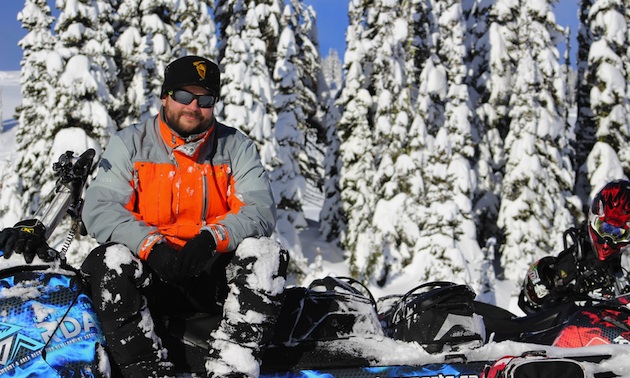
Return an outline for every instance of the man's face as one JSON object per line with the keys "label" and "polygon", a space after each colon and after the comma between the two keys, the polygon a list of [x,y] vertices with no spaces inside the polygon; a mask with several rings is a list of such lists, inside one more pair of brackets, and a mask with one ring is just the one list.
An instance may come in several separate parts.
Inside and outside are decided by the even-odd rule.
{"label": "man's face", "polygon": [[[167,125],[181,136],[185,137],[203,132],[209,129],[213,118],[213,107],[205,108],[199,108],[198,99],[194,99],[187,105],[178,102],[170,95],[166,94],[162,99],[162,104],[164,108],[164,115]],[[189,92],[195,95],[207,95],[211,94],[206,89],[196,86],[186,86],[178,89]]]}

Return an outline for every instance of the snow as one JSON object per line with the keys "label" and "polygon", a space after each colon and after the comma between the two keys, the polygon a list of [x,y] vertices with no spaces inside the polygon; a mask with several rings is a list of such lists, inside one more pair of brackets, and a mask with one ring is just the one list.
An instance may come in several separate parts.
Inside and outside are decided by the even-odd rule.
{"label": "snow", "polygon": [[[399,341],[379,335],[372,335],[368,337],[352,337],[348,340],[328,342],[327,347],[331,351],[360,353],[374,364],[423,364],[443,361],[446,354],[429,354],[417,343]],[[318,220],[322,202],[320,197],[308,199],[304,211],[308,225],[298,233],[302,252],[311,269],[307,280],[327,276],[349,276],[347,257],[344,252],[323,240],[318,230],[319,226]],[[568,349],[511,342],[492,342],[467,352],[468,360],[490,360],[534,350],[545,350],[549,356],[574,356],[592,354],[609,354],[616,356],[601,364],[587,364],[588,373],[613,369],[619,374],[630,376],[630,366],[623,357],[627,350],[627,346],[613,345]],[[81,151],[91,147],[97,149],[97,159],[100,152],[97,145],[80,128],[66,128],[59,133],[53,145],[54,152],[60,154],[68,150]],[[518,291],[519,282],[496,280],[494,284],[494,291],[477,297],[481,300],[496,304],[517,314],[522,314],[516,304],[515,295]],[[0,72],[0,87],[3,93],[3,115],[11,115],[19,102],[19,72]],[[14,158],[16,122],[4,116],[0,138],[0,170]],[[369,287],[376,299],[391,294],[402,294],[421,283],[413,274],[398,275],[386,288]],[[607,162],[608,166],[589,161],[589,171],[595,166],[601,167],[602,173],[596,174],[597,181],[605,181],[622,171],[619,162]],[[31,298],[39,295],[25,283],[9,289],[3,289],[0,296],[5,297],[17,296]],[[255,369],[253,362],[237,358],[240,353],[235,352],[225,356],[227,362]],[[445,90],[443,75],[432,74],[434,79],[429,90],[433,92],[441,92]],[[384,230],[395,223],[387,220],[395,214],[376,211],[375,216],[380,218],[379,223]],[[126,254],[113,253],[115,248],[109,247],[107,257],[107,265],[116,266],[126,261],[118,261],[119,256]],[[598,144],[589,158],[614,155],[601,150],[609,146]],[[285,281],[276,279],[275,281],[258,283],[275,291],[279,290]],[[417,271],[422,271],[426,261],[416,258],[411,265],[418,265]],[[277,268],[262,264],[254,269],[260,273]],[[145,311],[143,316],[146,320],[143,327],[146,331],[153,324]],[[244,251],[253,254],[261,253],[255,248],[244,246]],[[404,197],[400,195],[392,197],[391,202],[404,202]],[[469,178],[459,183],[463,190],[470,185]],[[413,225],[405,233],[418,233],[417,226]],[[3,264],[20,264],[19,260],[12,258]],[[105,299],[116,300],[116,295],[105,293]],[[452,258],[465,264],[463,256]],[[401,230],[389,229],[389,233],[395,234]],[[45,317],[45,312],[39,312],[37,317]],[[366,96],[365,101],[369,103],[372,97]],[[450,213],[450,209],[444,209],[443,214]],[[386,207],[388,203],[384,202],[378,205]],[[256,279],[264,274],[251,276]],[[41,262],[36,258],[35,263]]]}
{"label": "snow", "polygon": [[21,298],[25,300],[33,299],[39,297],[41,294],[37,287],[36,282],[32,281],[23,281],[10,288],[4,288],[0,289],[0,297],[5,298]]}
{"label": "snow", "polygon": [[[14,114],[14,110],[21,102],[20,71],[0,71],[0,121],[1,119],[4,127],[8,127],[4,123],[13,119]],[[8,152],[9,150],[3,147],[0,154],[4,154]],[[11,126],[15,124],[10,122],[7,124]],[[3,131],[7,131],[5,128]]]}

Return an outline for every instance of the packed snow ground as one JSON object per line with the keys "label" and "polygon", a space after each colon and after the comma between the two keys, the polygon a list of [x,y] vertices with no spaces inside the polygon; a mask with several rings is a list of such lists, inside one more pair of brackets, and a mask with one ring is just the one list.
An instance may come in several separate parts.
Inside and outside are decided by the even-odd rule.
{"label": "packed snow ground", "polygon": [[[493,360],[508,355],[517,355],[527,351],[544,350],[551,356],[578,356],[594,354],[609,354],[615,356],[600,364],[587,364],[588,372],[592,374],[601,371],[614,371],[617,375],[630,377],[630,362],[627,357],[628,353],[628,346],[620,345],[613,345],[568,349],[512,342],[491,342],[481,347],[467,352],[467,360]],[[423,364],[442,361],[444,354],[428,354],[417,343],[407,343],[380,337],[356,338],[349,341],[330,342],[330,349],[342,351],[348,348],[360,353],[376,365],[403,364]],[[323,240],[319,235],[318,226],[320,199],[315,195],[310,195],[310,200],[305,209],[308,225],[299,235],[304,255],[309,262],[317,265],[316,275],[311,278],[318,278],[326,275],[339,276],[349,276],[348,267],[343,251]],[[19,71],[11,72],[0,72],[0,90],[2,94],[2,129],[0,135],[0,172],[7,168],[7,164],[15,157],[15,135],[18,123],[12,118],[15,107],[19,104]],[[515,313],[520,313],[514,297],[521,282],[501,281],[497,280],[494,293],[479,299],[504,307]],[[67,150],[78,152],[91,146],[79,129],[68,129],[58,138],[54,148],[58,156]],[[391,294],[402,294],[422,283],[410,281],[388,287],[387,291],[374,287],[369,287],[376,298]],[[15,223],[13,219],[0,219],[0,228]]]}

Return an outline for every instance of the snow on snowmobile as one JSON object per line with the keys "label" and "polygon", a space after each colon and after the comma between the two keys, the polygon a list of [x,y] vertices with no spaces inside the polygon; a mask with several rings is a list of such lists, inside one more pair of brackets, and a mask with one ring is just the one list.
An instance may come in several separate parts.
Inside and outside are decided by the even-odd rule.
{"label": "snow on snowmobile", "polygon": [[[468,286],[447,282],[432,282],[421,285],[404,294],[375,299],[366,287],[354,279],[339,277],[323,277],[304,287],[287,287],[274,339],[263,357],[261,377],[465,377],[498,376],[512,365],[535,366],[542,360],[563,366],[557,374],[576,371],[566,367],[572,360],[575,370],[609,358],[615,353],[601,354],[585,351],[585,357],[571,356],[561,360],[551,354],[523,352],[545,346],[555,353],[563,347],[567,350],[600,344],[630,344],[630,297],[624,296],[588,306],[575,302],[523,317],[518,317],[501,308],[475,301],[475,294]],[[60,251],[49,249],[38,252],[28,264],[22,256],[15,255],[0,259],[0,377],[117,377],[108,360],[106,343],[90,299],[85,293],[79,271],[65,263],[64,254],[77,229],[73,227]],[[95,150],[88,150],[77,158],[71,151],[63,155],[53,167],[58,176],[53,199],[48,206],[38,210],[32,220],[16,224],[42,233],[47,240],[63,218],[68,216],[79,225],[83,189],[92,166]],[[204,360],[209,348],[207,337],[220,321],[219,317],[202,314],[184,314],[156,320],[156,329],[181,377],[204,376]],[[519,346],[517,356],[504,359],[505,350]],[[613,373],[599,372],[598,377],[617,376]],[[517,343],[497,348],[504,341]]]}

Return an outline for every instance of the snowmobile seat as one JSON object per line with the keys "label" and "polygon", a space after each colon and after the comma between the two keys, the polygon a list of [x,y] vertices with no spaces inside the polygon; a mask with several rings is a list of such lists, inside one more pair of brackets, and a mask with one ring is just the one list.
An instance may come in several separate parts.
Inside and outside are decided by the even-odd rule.
{"label": "snowmobile seat", "polygon": [[519,317],[504,309],[493,305],[481,302],[474,301],[475,312],[483,317],[486,330],[486,337],[495,341],[513,340],[547,345],[551,345],[560,330],[564,325],[572,314],[578,310],[578,306],[573,302],[565,302],[530,315]]}
{"label": "snowmobile seat", "polygon": [[390,296],[382,298],[377,302],[379,309],[379,315],[386,335],[394,339],[410,342],[416,342],[430,353],[453,352],[464,349],[479,347],[485,342],[485,328],[481,320],[481,316],[475,314],[473,305],[475,294],[469,286],[445,281],[434,281],[417,286],[398,298]]}

